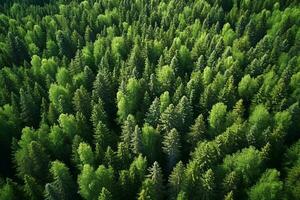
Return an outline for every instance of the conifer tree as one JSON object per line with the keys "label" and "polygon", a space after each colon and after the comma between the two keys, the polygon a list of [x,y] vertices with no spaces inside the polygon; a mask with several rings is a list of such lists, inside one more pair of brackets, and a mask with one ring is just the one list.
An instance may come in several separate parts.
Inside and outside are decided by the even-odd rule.
{"label": "conifer tree", "polygon": [[163,180],[161,168],[157,162],[154,162],[152,166],[149,170],[149,174],[148,176],[143,183],[141,191],[139,197],[139,199],[145,199],[143,198],[149,199],[153,199],[158,200],[163,199]]}
{"label": "conifer tree", "polygon": [[141,129],[137,126],[139,125],[136,125],[134,131],[132,138],[131,143],[132,152],[137,155],[141,153],[143,149],[142,144],[142,140]]}
{"label": "conifer tree", "polygon": [[157,126],[159,122],[159,118],[161,113],[160,112],[160,102],[158,98],[156,97],[152,103],[149,108],[149,111],[146,113],[145,122],[154,127],[156,127]]}
{"label": "conifer tree", "polygon": [[42,186],[33,178],[33,177],[26,175],[24,177],[24,190],[27,197],[34,200],[37,200],[42,198],[43,190]]}
{"label": "conifer tree", "polygon": [[179,134],[175,128],[174,128],[164,136],[162,144],[163,144],[163,150],[164,152],[167,156],[167,166],[170,171],[180,158],[181,143]]}
{"label": "conifer tree", "polygon": [[99,196],[98,200],[112,200],[113,198],[112,199],[112,194],[104,187],[103,187]]}
{"label": "conifer tree", "polygon": [[180,193],[183,186],[184,178],[184,171],[185,169],[183,164],[180,160],[173,169],[172,173],[170,174],[168,182],[169,182],[169,194],[171,195],[171,199],[178,199],[178,196],[180,196]]}
{"label": "conifer tree", "polygon": [[187,140],[190,145],[192,150],[195,146],[196,148],[197,143],[202,141],[203,140],[207,139],[208,135],[206,126],[203,115],[201,113],[196,119],[194,124],[191,126],[190,131],[187,136]]}

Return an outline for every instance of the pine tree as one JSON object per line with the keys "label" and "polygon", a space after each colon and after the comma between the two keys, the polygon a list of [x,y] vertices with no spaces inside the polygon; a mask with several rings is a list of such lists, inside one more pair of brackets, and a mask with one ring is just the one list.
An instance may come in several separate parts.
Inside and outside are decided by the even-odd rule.
{"label": "pine tree", "polygon": [[49,184],[49,183],[45,185],[45,199],[48,200],[59,200],[61,198],[59,193],[57,192],[58,190],[54,184]]}
{"label": "pine tree", "polygon": [[107,188],[103,187],[101,192],[98,198],[98,200],[112,200],[113,199],[112,196],[111,192],[106,189]]}
{"label": "pine tree", "polygon": [[35,178],[31,177],[32,176],[25,175],[24,178],[24,191],[27,197],[34,200],[37,200],[42,198],[43,189],[41,185],[37,182]]}
{"label": "pine tree", "polygon": [[80,143],[78,147],[78,153],[81,163],[82,166],[86,164],[88,164],[92,166],[93,166],[94,162],[94,154],[89,144],[84,143]]}
{"label": "pine tree", "polygon": [[191,126],[190,131],[187,136],[187,140],[190,145],[191,145],[191,149],[195,148],[198,142],[200,142],[208,138],[208,135],[206,126],[203,115],[201,113],[196,119],[194,125]]}
{"label": "pine tree", "polygon": [[175,109],[176,109],[176,115],[177,115],[179,119],[178,118],[178,123],[176,127],[177,128],[179,132],[187,132],[189,128],[192,123],[193,117],[193,110],[191,104],[186,96],[183,96],[180,100],[180,101],[177,105]]}
{"label": "pine tree", "polygon": [[149,174],[148,176],[143,183],[141,191],[139,195],[139,199],[149,199],[158,200],[163,199],[164,194],[163,193],[163,178],[161,169],[158,163],[155,161],[152,166],[149,170]]}
{"label": "pine tree", "polygon": [[255,185],[250,188],[249,194],[249,198],[250,200],[263,199],[267,199],[271,200],[280,199],[282,198],[282,193],[283,185],[282,181],[279,180],[279,173],[277,170],[273,169],[267,169],[263,174],[259,180]]}
{"label": "pine tree", "polygon": [[122,127],[122,133],[121,138],[124,144],[129,151],[130,147],[133,135],[135,129],[136,123],[135,119],[133,115],[128,115],[128,116]]}
{"label": "pine tree", "polygon": [[95,159],[103,158],[104,152],[110,144],[112,144],[114,138],[113,137],[113,136],[105,125],[100,121],[99,122],[96,128],[95,132],[93,136],[94,137],[95,153]]}
{"label": "pine tree", "polygon": [[133,153],[137,155],[141,153],[143,149],[142,145],[142,141],[141,130],[138,126],[137,124],[133,133],[133,134],[131,142],[131,148]]}
{"label": "pine tree", "polygon": [[75,111],[80,112],[86,117],[84,118],[89,118],[91,114],[90,101],[90,96],[87,90],[82,86],[80,88],[75,91],[73,98],[73,103],[75,110]]}
{"label": "pine tree", "polygon": [[89,91],[87,92],[91,92],[93,87],[93,82],[95,78],[95,76],[93,72],[90,68],[89,66],[85,66],[84,68],[83,75],[83,86]]}
{"label": "pine tree", "polygon": [[105,68],[100,68],[93,84],[92,98],[96,103],[100,97],[103,102],[103,105],[108,117],[112,117],[115,112],[114,100],[115,98],[115,85],[110,77],[112,77],[112,74]]}
{"label": "pine tree", "polygon": [[170,104],[165,110],[165,111],[161,113],[160,121],[161,129],[166,132],[167,132],[176,127],[177,127],[178,123],[178,117],[173,104]]}
{"label": "pine tree", "polygon": [[117,113],[121,122],[125,120],[129,114],[136,114],[137,110],[137,105],[141,103],[142,99],[143,92],[142,91],[141,82],[134,78],[130,78],[132,79],[129,79],[125,89],[120,91],[121,90],[118,91],[117,96],[117,101],[118,111]]}
{"label": "pine tree", "polygon": [[20,101],[21,111],[20,116],[22,120],[30,126],[37,126],[39,119],[38,115],[39,115],[37,108],[37,107],[31,94],[30,95],[30,91],[28,92],[26,92],[22,89],[20,89]]}
{"label": "pine tree", "polygon": [[211,129],[210,131],[210,135],[213,137],[221,133],[226,129],[226,125],[224,124],[225,118],[226,120],[227,106],[222,103],[216,103],[212,108],[209,117],[209,124]]}
{"label": "pine tree", "polygon": [[214,199],[216,193],[215,192],[215,176],[214,172],[210,169],[203,174],[203,175],[201,179],[202,191],[202,198],[200,198],[206,200],[213,199]]}
{"label": "pine tree", "polygon": [[165,91],[162,95],[161,93],[159,104],[160,102],[160,113],[161,113],[169,106],[171,102],[170,97],[170,95],[168,91]]}
{"label": "pine tree", "polygon": [[159,160],[161,155],[161,137],[158,131],[151,126],[145,123],[142,129],[142,139],[143,151],[143,155],[145,155],[149,161],[149,163],[153,163],[155,161]]}
{"label": "pine tree", "polygon": [[227,195],[226,193],[226,197],[225,195],[224,200],[234,200],[233,193],[231,190]]}
{"label": "pine tree", "polygon": [[156,97],[150,106],[149,110],[146,114],[145,123],[147,123],[152,126],[155,127],[157,126],[159,122],[159,118],[161,113],[160,112],[160,102],[158,98]]}
{"label": "pine tree", "polygon": [[185,169],[183,164],[180,160],[173,169],[171,174],[170,174],[168,182],[169,182],[169,194],[171,195],[171,199],[177,199],[183,186],[184,178],[184,171]]}
{"label": "pine tree", "polygon": [[163,148],[162,146],[164,152],[167,156],[167,165],[168,171],[169,169],[170,171],[180,158],[181,155],[180,154],[181,145],[180,136],[176,129],[174,128],[164,136],[162,144],[163,144]]}
{"label": "pine tree", "polygon": [[59,49],[59,52],[61,56],[65,55],[66,56],[69,58],[72,58],[75,54],[74,46],[73,48],[72,45],[69,39],[65,36],[66,34],[62,31],[58,31],[56,34],[56,38]]}
{"label": "pine tree", "polygon": [[149,190],[145,189],[142,189],[138,196],[138,200],[151,200],[150,193],[149,195]]}
{"label": "pine tree", "polygon": [[160,86],[160,91],[172,91],[172,86],[174,85],[175,79],[175,74],[174,69],[167,65],[160,67],[159,69],[158,67],[157,74],[156,72],[158,82]]}
{"label": "pine tree", "polygon": [[236,92],[237,94],[236,88],[234,84],[234,80],[233,76],[230,76],[226,83],[224,87],[221,91],[219,95],[219,101],[223,102],[224,103],[230,108],[233,106],[236,100]]}
{"label": "pine tree", "polygon": [[103,101],[99,98],[97,103],[94,104],[92,109],[91,116],[91,120],[93,124],[94,129],[95,129],[100,121],[105,124],[107,124],[108,119],[107,116],[106,111],[104,109]]}
{"label": "pine tree", "polygon": [[16,152],[15,153],[15,161],[17,165],[17,170],[20,177],[24,177],[26,175],[32,176],[34,178],[41,181],[45,181],[48,177],[43,176],[48,173],[48,169],[49,157],[46,153],[44,147],[39,143],[35,141],[30,141],[27,147],[23,147]]}
{"label": "pine tree", "polygon": [[[64,163],[58,161],[54,161],[51,165],[50,171],[53,177],[53,182],[46,184],[46,194],[45,193],[46,199],[57,199],[58,196],[61,199],[76,199],[77,197],[75,190],[76,190],[76,186],[73,180],[68,168],[66,167]],[[51,190],[47,190],[50,186]]]}
{"label": "pine tree", "polygon": [[101,193],[103,187],[107,188],[108,191],[112,189],[114,182],[114,178],[113,169],[111,168],[107,168],[102,165],[101,165],[96,169],[98,170],[94,170],[94,168],[88,164],[85,164],[81,172],[78,177],[79,192],[81,196],[85,199],[97,200]]}

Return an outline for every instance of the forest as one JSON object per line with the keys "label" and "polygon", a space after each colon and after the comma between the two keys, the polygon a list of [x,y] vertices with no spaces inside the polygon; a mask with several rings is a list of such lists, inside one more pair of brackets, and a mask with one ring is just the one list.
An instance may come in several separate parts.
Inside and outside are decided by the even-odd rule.
{"label": "forest", "polygon": [[300,200],[300,0],[0,0],[0,200],[192,200]]}

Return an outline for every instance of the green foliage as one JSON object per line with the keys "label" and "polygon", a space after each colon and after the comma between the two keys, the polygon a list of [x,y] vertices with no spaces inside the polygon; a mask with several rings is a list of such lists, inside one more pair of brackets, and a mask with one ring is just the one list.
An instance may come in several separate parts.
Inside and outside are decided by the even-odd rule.
{"label": "green foliage", "polygon": [[197,143],[202,141],[206,139],[208,137],[207,130],[203,115],[201,113],[196,119],[194,124],[192,125],[190,129],[191,129],[187,136],[187,140],[189,144],[190,144],[192,148],[196,147]]}
{"label": "green foliage", "polygon": [[180,154],[181,146],[180,136],[176,129],[174,128],[164,136],[162,144],[163,144],[163,146],[162,148],[164,152],[167,156],[167,161],[169,168],[170,169],[174,168],[173,167],[177,162],[180,158]]}
{"label": "green foliage", "polygon": [[174,71],[170,66],[166,65],[159,68],[157,70],[157,79],[160,86],[161,91],[167,91],[171,90],[172,87],[175,81],[175,75]]}
{"label": "green foliage", "polygon": [[169,191],[172,197],[172,199],[178,199],[180,195],[180,193],[183,183],[185,177],[184,174],[184,169],[185,169],[183,164],[180,160],[173,169],[172,173],[170,174],[168,182],[169,182]]}
{"label": "green foliage", "polygon": [[98,199],[99,200],[112,200],[113,199],[111,193],[104,187],[103,187]]}
{"label": "green foliage", "polygon": [[94,162],[94,156],[93,152],[91,148],[88,144],[84,143],[80,143],[78,149],[78,153],[80,161],[84,167],[85,164],[88,164],[92,166],[93,166]]}
{"label": "green foliage", "polygon": [[46,184],[45,188],[45,198],[48,199],[57,199],[57,197],[61,198],[62,199],[73,199],[77,198],[77,196],[75,190],[76,187],[69,170],[64,163],[58,161],[54,161],[51,165],[50,171],[51,173],[53,178],[53,182],[49,183]]}
{"label": "green foliage", "polygon": [[[267,0],[263,1],[211,0],[186,1],[180,0],[156,1],[100,0],[39,0],[1,0],[0,8],[0,199],[180,199],[184,200],[247,199],[300,199],[299,184],[300,76],[299,39],[300,13],[298,0]],[[150,167],[149,176],[146,171]]]}
{"label": "green foliage", "polygon": [[249,186],[260,174],[262,170],[263,161],[259,151],[257,150],[253,147],[249,147],[249,148],[243,150],[232,155],[227,155],[224,160],[222,167],[223,168],[225,172],[229,172],[233,171],[237,173],[241,180],[243,184],[247,185]]}
{"label": "green foliage", "polygon": [[15,152],[15,161],[17,165],[17,169],[18,175],[21,177],[25,177],[23,176],[28,175],[41,181],[44,181],[48,178],[44,175],[48,173],[49,156],[46,153],[44,148],[41,144],[36,141],[28,141],[27,146],[22,147],[22,148]]}
{"label": "green foliage", "polygon": [[70,91],[66,88],[62,86],[56,84],[52,84],[50,87],[49,92],[49,98],[51,103],[52,103],[59,113],[67,113],[71,111],[71,106],[70,101],[71,103],[71,98]]}
{"label": "green foliage", "polygon": [[286,188],[286,194],[289,199],[296,199],[300,197],[300,189],[299,191],[300,185],[299,179],[300,173],[300,169],[299,164],[293,167],[289,170],[287,175],[285,184]]}
{"label": "green foliage", "polygon": [[31,199],[37,200],[42,198],[43,189],[33,177],[26,175],[24,177],[24,191],[27,197]]}
{"label": "green foliage", "polygon": [[249,192],[249,199],[254,200],[260,199],[263,200],[273,200],[280,199],[282,194],[283,184],[280,180],[279,177],[280,175],[278,171],[274,169],[269,169],[263,174],[257,183],[253,186],[251,188]]}
{"label": "green foliage", "polygon": [[150,104],[149,111],[146,113],[145,122],[154,127],[156,127],[157,126],[159,122],[159,118],[161,113],[160,110],[161,110],[160,107],[161,107],[160,104],[160,100],[157,98],[155,98],[151,105]]}
{"label": "green foliage", "polygon": [[96,128],[94,136],[94,142],[95,146],[101,148],[102,152],[103,151],[111,144],[113,138],[108,129],[100,120]]}
{"label": "green foliage", "polygon": [[124,92],[123,91],[119,91],[117,94],[118,108],[118,114],[121,122],[127,118],[128,114],[135,114],[137,110],[137,106],[140,102],[142,97],[141,86],[137,79],[132,78],[130,79],[129,79]]}
{"label": "green foliage", "polygon": [[211,130],[211,137],[212,137],[216,136],[224,131],[226,127],[224,124],[225,119],[226,121],[227,106],[222,103],[216,103],[212,108],[209,117],[209,123]]}
{"label": "green foliage", "polygon": [[157,162],[154,162],[152,166],[149,170],[149,172],[148,176],[144,181],[142,187],[142,189],[139,195],[139,199],[153,199],[158,200],[163,199],[163,180],[161,168]]}
{"label": "green foliage", "polygon": [[146,155],[149,160],[150,163],[154,161],[159,159],[160,155],[160,152],[158,148],[159,147],[161,146],[161,137],[159,133],[151,126],[147,124],[146,123],[142,129],[142,138],[143,150],[143,154]]}
{"label": "green foliage", "polygon": [[94,170],[94,168],[88,164],[85,164],[78,178],[79,192],[81,196],[85,199],[98,199],[98,198],[102,193],[102,188],[104,187],[109,189],[106,190],[111,190],[113,187],[113,183],[114,177],[112,168],[107,168],[102,165],[101,165],[96,169],[98,170]]}
{"label": "green foliage", "polygon": [[11,200],[18,199],[18,197],[15,183],[13,182],[9,179],[7,179],[6,184],[5,182],[2,186],[1,184],[0,191],[0,199],[3,200]]}
{"label": "green foliage", "polygon": [[[269,113],[265,106],[260,104],[255,107],[249,118],[250,130],[249,135],[247,135],[249,143],[251,143],[256,144],[254,143],[260,144],[264,143],[264,138],[262,137],[266,137],[264,131],[266,131],[268,127],[271,123],[271,118]],[[255,141],[253,141],[253,138],[255,138]]]}

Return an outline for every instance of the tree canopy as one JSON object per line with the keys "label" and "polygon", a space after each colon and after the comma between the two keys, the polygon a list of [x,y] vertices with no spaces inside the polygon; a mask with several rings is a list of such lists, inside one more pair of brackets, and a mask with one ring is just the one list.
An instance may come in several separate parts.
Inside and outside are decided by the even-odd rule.
{"label": "tree canopy", "polygon": [[135,0],[0,0],[0,200],[23,199],[122,200],[127,199],[152,200],[217,200],[221,199],[232,200],[300,200],[300,15],[299,0]]}

